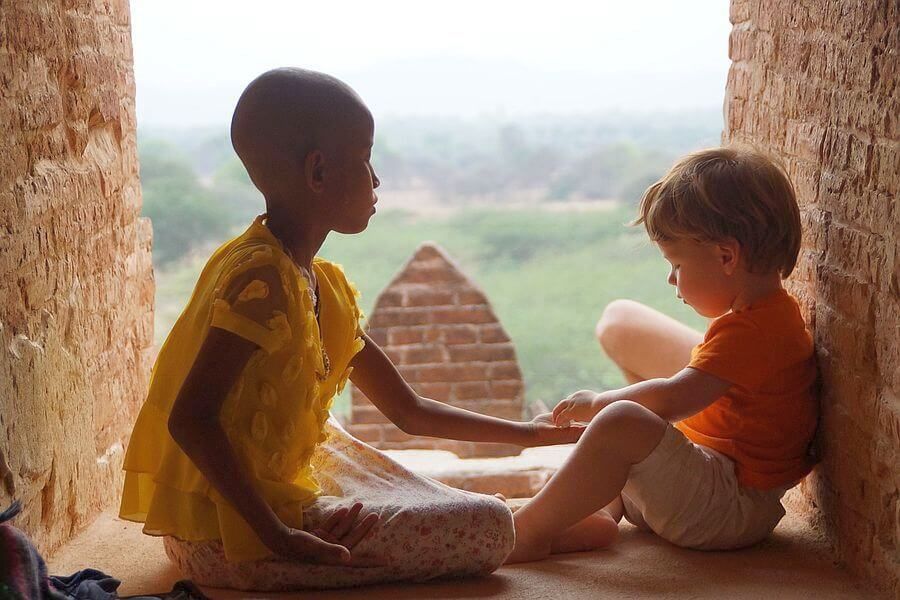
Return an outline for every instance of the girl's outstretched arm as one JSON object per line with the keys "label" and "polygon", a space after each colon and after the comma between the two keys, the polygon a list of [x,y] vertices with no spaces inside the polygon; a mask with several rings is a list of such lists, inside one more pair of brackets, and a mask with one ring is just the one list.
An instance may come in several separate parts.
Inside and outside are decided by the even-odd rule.
{"label": "girl's outstretched arm", "polygon": [[391,421],[407,434],[480,442],[508,443],[524,446],[533,446],[571,443],[577,441],[583,431],[583,426],[556,427],[548,416],[540,416],[529,422],[517,422],[477,413],[419,396],[403,378],[385,353],[366,335],[361,333],[366,346],[353,358],[351,380]]}

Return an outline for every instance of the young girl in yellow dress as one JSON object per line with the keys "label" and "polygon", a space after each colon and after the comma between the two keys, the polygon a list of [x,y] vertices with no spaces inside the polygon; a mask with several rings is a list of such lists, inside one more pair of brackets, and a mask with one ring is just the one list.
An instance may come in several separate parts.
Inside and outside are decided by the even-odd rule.
{"label": "young girl in yellow dress", "polygon": [[513,546],[512,517],[502,500],[460,491],[409,472],[379,452],[353,438],[328,416],[332,400],[350,378],[400,429],[413,434],[534,446],[576,441],[580,428],[556,428],[547,416],[524,424],[473,413],[416,395],[380,349],[360,330],[356,292],[339,266],[315,256],[329,232],[359,233],[375,212],[377,178],[370,163],[374,124],[368,109],[350,88],[328,75],[296,69],[277,69],[260,75],[241,95],[232,122],[232,142],[254,183],[265,197],[267,209],[245,232],[216,250],[203,270],[190,301],[162,347],[152,374],[149,394],[135,425],[125,460],[126,475],[120,517],[144,523],[144,533],[163,537],[167,554],[187,576],[204,585],[262,590],[344,586],[392,580],[489,573],[500,565]]}

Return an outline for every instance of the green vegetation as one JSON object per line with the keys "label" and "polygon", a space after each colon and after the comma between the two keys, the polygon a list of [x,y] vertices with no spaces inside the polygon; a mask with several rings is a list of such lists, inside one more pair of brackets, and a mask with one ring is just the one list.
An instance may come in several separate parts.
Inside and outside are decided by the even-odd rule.
{"label": "green vegetation", "polygon": [[183,256],[199,243],[220,239],[228,232],[227,217],[220,209],[210,191],[202,186],[185,158],[180,156],[174,146],[161,141],[153,140],[141,146],[141,164],[140,173],[143,195],[143,214],[152,220],[154,227],[154,259],[157,264],[163,264]]}
{"label": "green vegetation", "polygon": [[631,115],[625,114],[546,116],[517,119],[393,118],[378,120],[373,158],[387,189],[401,189],[418,184],[437,192],[443,201],[450,204],[464,203],[471,197],[489,197],[501,203],[523,192],[536,192],[546,201],[563,201],[583,198],[637,200],[649,181],[655,180],[679,155],[694,149],[718,144],[722,121],[719,111],[685,111],[674,114]]}

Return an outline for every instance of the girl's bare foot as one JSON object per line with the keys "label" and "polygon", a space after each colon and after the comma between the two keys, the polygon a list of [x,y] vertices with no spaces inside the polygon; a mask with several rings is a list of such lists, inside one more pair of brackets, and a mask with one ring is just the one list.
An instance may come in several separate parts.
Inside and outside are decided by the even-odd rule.
{"label": "girl's bare foot", "polygon": [[595,550],[607,547],[613,544],[618,536],[618,525],[615,519],[604,510],[600,510],[562,532],[551,544],[551,553],[581,552]]}

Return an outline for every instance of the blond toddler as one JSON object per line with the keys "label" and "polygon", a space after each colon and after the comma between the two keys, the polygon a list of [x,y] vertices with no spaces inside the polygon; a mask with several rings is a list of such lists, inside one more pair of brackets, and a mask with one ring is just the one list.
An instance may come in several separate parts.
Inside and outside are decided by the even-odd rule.
{"label": "blond toddler", "polygon": [[675,287],[677,298],[711,321],[705,336],[640,304],[619,300],[608,307],[598,326],[599,340],[632,385],[604,392],[578,391],[560,402],[553,412],[555,423],[591,422],[570,458],[534,499],[515,514],[516,543],[508,563],[540,559],[555,551],[587,550],[612,544],[621,517],[680,546],[698,549],[727,549],[748,546],[767,537],[785,513],[780,498],[813,468],[808,451],[817,422],[813,344],[796,300],[781,286],[796,264],[801,238],[800,216],[793,189],[787,175],[764,154],[742,148],[718,148],[690,154],[643,194],[638,220],[671,266],[667,282]]}

